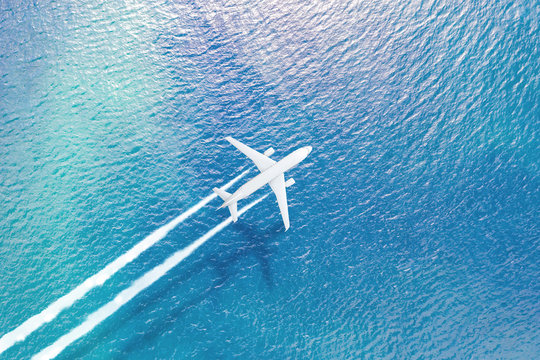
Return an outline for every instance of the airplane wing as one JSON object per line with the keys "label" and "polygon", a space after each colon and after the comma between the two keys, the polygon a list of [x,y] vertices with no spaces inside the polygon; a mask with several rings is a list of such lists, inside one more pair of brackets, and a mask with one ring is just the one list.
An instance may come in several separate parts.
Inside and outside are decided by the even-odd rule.
{"label": "airplane wing", "polygon": [[267,169],[275,163],[275,161],[271,159],[267,156],[258,152],[237,140],[236,140],[229,136],[229,137],[224,138],[228,141],[239,150],[252,160],[261,172]]}
{"label": "airplane wing", "polygon": [[270,182],[269,184],[276,196],[278,204],[286,230],[289,228],[289,219],[287,199],[286,192],[286,186],[285,181],[284,174],[281,174]]}

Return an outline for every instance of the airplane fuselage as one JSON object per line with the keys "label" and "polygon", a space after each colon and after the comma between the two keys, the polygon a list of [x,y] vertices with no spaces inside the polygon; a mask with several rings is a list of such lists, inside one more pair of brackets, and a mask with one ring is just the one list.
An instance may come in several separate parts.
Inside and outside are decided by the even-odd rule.
{"label": "airplane fuselage", "polygon": [[312,149],[309,145],[296,150],[271,166],[244,184],[235,192],[231,196],[222,206],[227,206],[232,203],[245,198],[253,193],[280,175],[297,165],[306,158]]}

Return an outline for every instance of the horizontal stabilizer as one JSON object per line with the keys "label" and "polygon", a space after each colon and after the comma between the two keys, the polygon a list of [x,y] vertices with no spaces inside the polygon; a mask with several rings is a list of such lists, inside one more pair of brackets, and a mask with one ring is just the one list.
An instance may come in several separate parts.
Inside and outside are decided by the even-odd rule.
{"label": "horizontal stabilizer", "polygon": [[231,195],[231,194],[219,188],[214,188],[213,190],[223,201],[227,201],[227,200]]}
{"label": "horizontal stabilizer", "polygon": [[[228,205],[229,212],[230,211],[233,222],[236,222],[238,218],[237,209],[237,201],[235,201]],[[223,190],[218,188],[214,188],[213,191],[225,202],[230,198],[231,194]]]}
{"label": "horizontal stabilizer", "polygon": [[236,222],[238,218],[237,209],[237,203],[236,201],[234,202],[228,206],[229,211],[230,211],[233,222]]}

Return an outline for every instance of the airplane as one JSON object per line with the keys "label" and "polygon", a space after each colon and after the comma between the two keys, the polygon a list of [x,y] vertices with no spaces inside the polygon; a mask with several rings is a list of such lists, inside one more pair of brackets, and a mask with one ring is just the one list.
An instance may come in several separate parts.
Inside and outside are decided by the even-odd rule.
{"label": "airplane", "polygon": [[286,191],[286,187],[292,186],[295,182],[292,178],[285,181],[284,173],[298,164],[306,158],[312,150],[312,146],[306,146],[296,150],[277,162],[273,160],[269,157],[276,151],[271,147],[262,154],[237,140],[229,136],[224,138],[254,162],[260,173],[243,185],[232,194],[218,188],[212,189],[224,202],[220,208],[227,206],[231,214],[233,222],[236,222],[238,218],[237,211],[237,202],[247,197],[268,183],[276,196],[278,204],[286,231],[290,225],[289,218]]}

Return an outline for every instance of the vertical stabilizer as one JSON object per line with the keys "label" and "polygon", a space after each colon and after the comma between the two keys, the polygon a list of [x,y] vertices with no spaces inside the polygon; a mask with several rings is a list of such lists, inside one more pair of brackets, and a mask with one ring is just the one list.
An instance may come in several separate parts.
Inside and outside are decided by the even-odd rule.
{"label": "vertical stabilizer", "polygon": [[[236,222],[238,218],[237,209],[237,202],[235,201],[228,205],[229,212],[230,211],[233,222]],[[225,202],[230,198],[231,194],[225,191],[218,188],[214,188],[213,191]]]}

